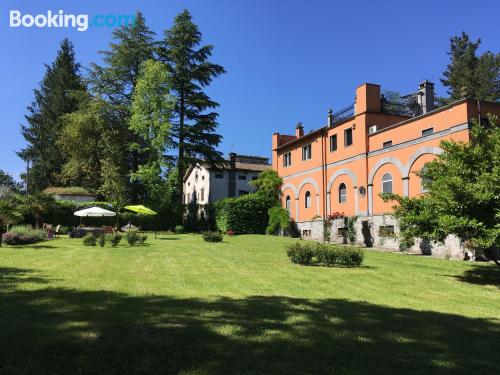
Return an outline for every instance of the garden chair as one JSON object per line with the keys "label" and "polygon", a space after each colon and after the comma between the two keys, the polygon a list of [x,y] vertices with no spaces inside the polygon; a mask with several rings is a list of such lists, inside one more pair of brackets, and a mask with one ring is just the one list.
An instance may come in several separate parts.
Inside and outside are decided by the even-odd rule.
{"label": "garden chair", "polygon": [[60,234],[61,225],[57,225],[57,226],[54,232],[54,237],[57,238],[61,235]]}
{"label": "garden chair", "polygon": [[106,234],[113,234],[114,232],[114,230],[112,226],[103,226],[102,229],[103,229],[103,233]]}

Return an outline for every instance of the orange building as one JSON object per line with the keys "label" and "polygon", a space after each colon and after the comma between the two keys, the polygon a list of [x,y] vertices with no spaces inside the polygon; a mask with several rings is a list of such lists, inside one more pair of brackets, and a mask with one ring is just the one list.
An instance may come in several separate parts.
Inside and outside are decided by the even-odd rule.
{"label": "orange building", "polygon": [[[424,193],[420,179],[415,173],[441,152],[440,142],[445,139],[467,142],[470,136],[469,129],[472,118],[484,119],[489,112],[500,116],[500,104],[464,99],[434,110],[434,92],[432,83],[425,81],[419,85],[418,91],[396,101],[390,101],[383,97],[379,85],[365,83],[356,89],[354,104],[336,113],[329,112],[326,126],[306,134],[301,123],[296,126],[295,135],[273,134],[273,167],[283,179],[282,204],[287,208],[303,236],[323,240],[323,222],[330,214],[338,212],[348,216],[357,216],[358,241],[370,245],[374,243],[379,246],[398,247],[397,241],[390,234],[399,232],[397,223],[390,214],[393,203],[384,203],[379,194],[383,192],[393,192],[405,196],[415,196]],[[342,225],[339,221],[332,227],[331,234],[333,241],[341,241]]]}

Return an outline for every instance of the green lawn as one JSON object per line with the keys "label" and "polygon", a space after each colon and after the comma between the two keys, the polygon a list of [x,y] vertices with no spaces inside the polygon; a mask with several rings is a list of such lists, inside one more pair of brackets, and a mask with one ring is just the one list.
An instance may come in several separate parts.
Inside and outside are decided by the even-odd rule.
{"label": "green lawn", "polygon": [[291,239],[263,236],[244,236],[226,237],[223,243],[208,244],[196,235],[162,235],[156,240],[149,240],[150,245],[139,248],[84,248],[79,240],[59,239],[28,247],[0,249],[0,373],[67,374],[113,373],[252,374],[303,374],[307,373],[344,374],[492,374],[497,372],[500,359],[500,267],[373,251],[366,251],[365,267],[357,269],[309,267],[290,264],[283,246]]}

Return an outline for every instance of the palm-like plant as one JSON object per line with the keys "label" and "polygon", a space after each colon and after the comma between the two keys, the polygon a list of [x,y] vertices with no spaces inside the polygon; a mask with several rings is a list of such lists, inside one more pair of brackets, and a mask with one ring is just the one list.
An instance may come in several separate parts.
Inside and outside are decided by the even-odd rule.
{"label": "palm-like plant", "polygon": [[54,198],[49,195],[41,193],[36,193],[20,197],[20,208],[25,214],[33,216],[35,220],[35,224],[37,229],[39,228],[41,220],[44,214],[48,212],[54,203]]}

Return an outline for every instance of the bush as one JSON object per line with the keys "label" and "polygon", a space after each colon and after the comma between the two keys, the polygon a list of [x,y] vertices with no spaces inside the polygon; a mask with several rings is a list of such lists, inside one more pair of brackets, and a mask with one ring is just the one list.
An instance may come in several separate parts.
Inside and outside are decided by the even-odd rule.
{"label": "bush", "polygon": [[268,211],[269,219],[268,225],[266,229],[266,234],[277,234],[279,230],[288,230],[290,224],[290,220],[288,211],[285,208],[278,206],[270,208]]}
{"label": "bush", "polygon": [[342,246],[317,243],[303,243],[297,242],[287,246],[287,254],[291,261],[298,264],[307,265],[341,266],[348,267],[358,267],[362,265],[364,258],[364,253],[362,249],[350,246]]}
{"label": "bush", "polygon": [[122,235],[117,233],[112,234],[108,235],[108,241],[111,247],[117,247],[121,241],[122,239]]}
{"label": "bush", "polygon": [[47,236],[47,232],[44,230],[36,230],[29,226],[15,226],[10,229],[10,231],[2,235],[2,240],[5,244],[10,245],[24,245],[37,243],[45,240]]}
{"label": "bush", "polygon": [[84,236],[83,241],[84,246],[96,246],[97,244],[97,238],[94,234],[90,233]]}
{"label": "bush", "polygon": [[139,236],[138,232],[134,230],[129,230],[131,231],[126,232],[125,236],[126,240],[130,247],[131,246],[135,246],[139,241]]}
{"label": "bush", "polygon": [[100,247],[104,247],[106,243],[106,238],[104,234],[103,234],[99,236],[98,243]]}
{"label": "bush", "polygon": [[314,253],[314,244],[310,243],[304,244],[297,242],[287,246],[287,254],[291,261],[294,263],[305,265],[309,265],[312,264]]}
{"label": "bush", "polygon": [[182,225],[178,225],[176,226],[175,227],[175,233],[179,234],[184,233],[184,227]]}
{"label": "bush", "polygon": [[142,246],[143,245],[144,245],[148,237],[146,234],[142,234],[144,235],[139,235],[138,238],[138,244]]}
{"label": "bush", "polygon": [[78,228],[73,228],[69,233],[69,237],[72,238],[81,238],[85,237],[86,233],[87,232],[83,230]]}
{"label": "bush", "polygon": [[205,241],[210,242],[221,242],[223,239],[223,235],[219,232],[218,232],[206,231],[208,232],[204,232],[202,236]]}
{"label": "bush", "polygon": [[219,230],[224,233],[230,230],[232,230],[239,234],[264,234],[269,220],[268,210],[276,204],[274,199],[254,193],[252,193],[236,198],[227,198],[220,200],[215,203],[215,208],[216,224]]}
{"label": "bush", "polygon": [[70,228],[65,226],[61,226],[59,229],[59,230],[58,234],[63,235],[67,235],[69,234],[71,230]]}

